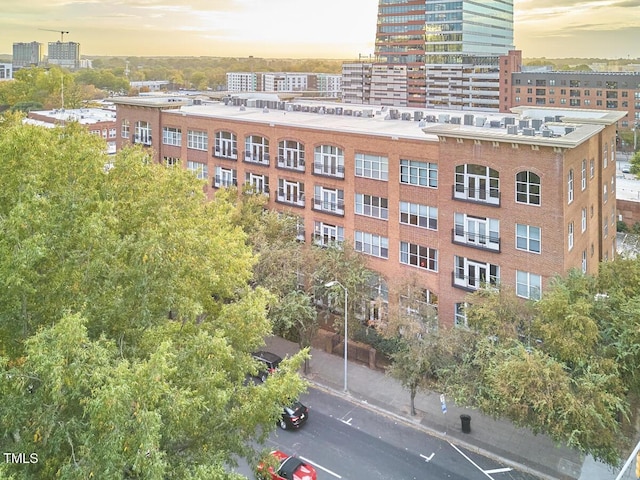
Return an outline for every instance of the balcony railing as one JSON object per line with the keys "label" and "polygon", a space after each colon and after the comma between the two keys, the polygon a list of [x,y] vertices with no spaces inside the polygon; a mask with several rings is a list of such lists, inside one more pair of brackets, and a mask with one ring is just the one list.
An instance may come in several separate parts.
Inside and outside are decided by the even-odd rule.
{"label": "balcony railing", "polygon": [[325,200],[320,196],[314,196],[314,210],[332,213],[340,215],[344,215],[344,200],[330,201]]}
{"label": "balcony railing", "polygon": [[248,151],[244,151],[244,161],[246,162],[260,164],[268,166],[270,161],[270,153],[264,153],[261,155],[253,154]]}
{"label": "balcony railing", "polygon": [[453,191],[452,196],[453,199],[481,203],[493,206],[500,206],[500,199],[501,195],[499,189],[495,188],[487,188],[481,189],[468,187],[461,184],[456,184],[451,187]]}
{"label": "balcony railing", "polygon": [[305,170],[305,161],[303,156],[301,156],[297,159],[286,158],[279,154],[278,159],[277,166],[281,168],[292,169],[292,170],[303,171]]}
{"label": "balcony railing", "polygon": [[139,144],[141,144],[145,146],[151,146],[152,144],[152,136],[150,135],[134,135],[134,143]]}
{"label": "balcony railing", "polygon": [[345,170],[344,165],[339,165],[335,166],[331,165],[321,162],[314,162],[314,169],[313,173],[317,175],[321,175],[342,178],[344,178],[345,174]]}
{"label": "balcony railing", "polygon": [[499,252],[501,247],[501,242],[500,238],[490,234],[488,235],[466,231],[459,226],[452,229],[452,243],[466,245],[472,247],[490,250]]}
{"label": "balcony railing", "polygon": [[466,275],[460,275],[455,273],[457,272],[452,272],[452,286],[466,290],[471,292],[479,289],[483,287],[496,287],[499,283],[499,278],[492,278],[487,282],[486,278],[480,277],[473,277]]}
{"label": "balcony railing", "polygon": [[213,187],[218,188],[234,186],[237,186],[237,179],[233,178],[229,178],[225,176],[221,176],[217,175],[214,178],[214,182]]}
{"label": "balcony railing", "polygon": [[214,157],[218,158],[234,160],[237,160],[238,156],[237,148],[226,148],[214,147],[212,152]]}
{"label": "balcony railing", "polygon": [[281,203],[286,203],[292,205],[303,207],[305,206],[305,196],[304,192],[299,192],[296,194],[290,194],[285,191],[286,190],[279,187],[276,200]]}

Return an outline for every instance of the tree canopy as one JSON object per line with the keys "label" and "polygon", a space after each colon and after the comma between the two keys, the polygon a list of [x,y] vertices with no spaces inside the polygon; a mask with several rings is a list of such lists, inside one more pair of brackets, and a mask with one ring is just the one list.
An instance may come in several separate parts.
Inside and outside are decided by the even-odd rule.
{"label": "tree canopy", "polygon": [[228,215],[235,207],[223,199],[206,200],[202,182],[185,169],[152,164],[144,150],[133,147],[107,159],[102,142],[75,124],[48,129],[21,124],[21,117],[10,115],[0,120],[0,175],[4,187],[0,192],[0,376],[8,381],[0,382],[0,437],[7,451],[37,453],[39,462],[28,466],[5,464],[1,472],[16,479],[47,478],[99,478],[105,475],[135,479],[236,478],[226,472],[238,456],[254,459],[249,440],[264,441],[281,412],[281,406],[306,388],[297,372],[307,352],[285,360],[279,373],[258,387],[245,379],[259,369],[249,353],[259,348],[271,330],[266,310],[273,297],[266,289],[250,285],[256,259],[240,226]]}

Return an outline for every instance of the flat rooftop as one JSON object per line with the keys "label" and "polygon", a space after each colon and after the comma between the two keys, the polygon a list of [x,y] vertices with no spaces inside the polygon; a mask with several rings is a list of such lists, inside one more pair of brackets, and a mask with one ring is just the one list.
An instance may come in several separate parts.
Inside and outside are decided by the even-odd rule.
{"label": "flat rooftop", "polygon": [[284,100],[276,94],[246,94],[240,95],[229,95],[219,99],[166,96],[152,97],[120,97],[113,99],[116,104],[139,106],[166,107],[167,114],[195,116],[290,127],[343,132],[427,141],[438,141],[438,137],[449,137],[543,145],[569,148],[578,145],[608,125],[614,124],[625,116],[627,112],[615,111],[522,107],[513,108],[511,113],[497,113],[482,111],[458,111],[351,104],[294,98]]}

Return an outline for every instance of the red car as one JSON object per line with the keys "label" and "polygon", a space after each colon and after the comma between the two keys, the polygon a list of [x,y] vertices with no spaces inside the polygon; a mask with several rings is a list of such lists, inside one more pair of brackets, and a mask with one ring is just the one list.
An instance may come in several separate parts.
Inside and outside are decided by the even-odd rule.
{"label": "red car", "polygon": [[310,465],[307,464],[297,457],[288,455],[281,451],[275,450],[270,453],[277,460],[278,464],[277,469],[269,466],[267,472],[264,471],[265,466],[262,462],[258,465],[257,470],[258,478],[269,480],[317,480],[317,475],[315,469]]}

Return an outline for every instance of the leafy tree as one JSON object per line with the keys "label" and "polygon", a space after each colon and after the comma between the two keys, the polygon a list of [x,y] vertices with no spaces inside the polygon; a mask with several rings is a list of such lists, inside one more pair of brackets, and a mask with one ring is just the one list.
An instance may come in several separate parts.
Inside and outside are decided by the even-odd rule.
{"label": "leafy tree", "polygon": [[134,148],[119,153],[108,172],[102,142],[77,125],[44,129],[22,124],[19,116],[11,115],[0,120],[0,175],[3,179],[0,200],[0,377],[12,380],[0,383],[0,437],[11,442],[11,451],[36,451],[41,461],[30,470],[4,465],[4,472],[17,478],[93,478],[99,474],[127,478],[232,478],[223,471],[238,456],[252,456],[247,439],[264,440],[281,412],[281,405],[304,390],[304,383],[296,373],[307,352],[285,361],[281,372],[259,387],[244,384],[247,375],[255,374],[259,367],[250,355],[272,330],[266,314],[273,297],[263,288],[249,286],[255,259],[242,230],[226,215],[235,208],[222,199],[207,202],[200,182],[188,170],[149,163],[145,150]]}

